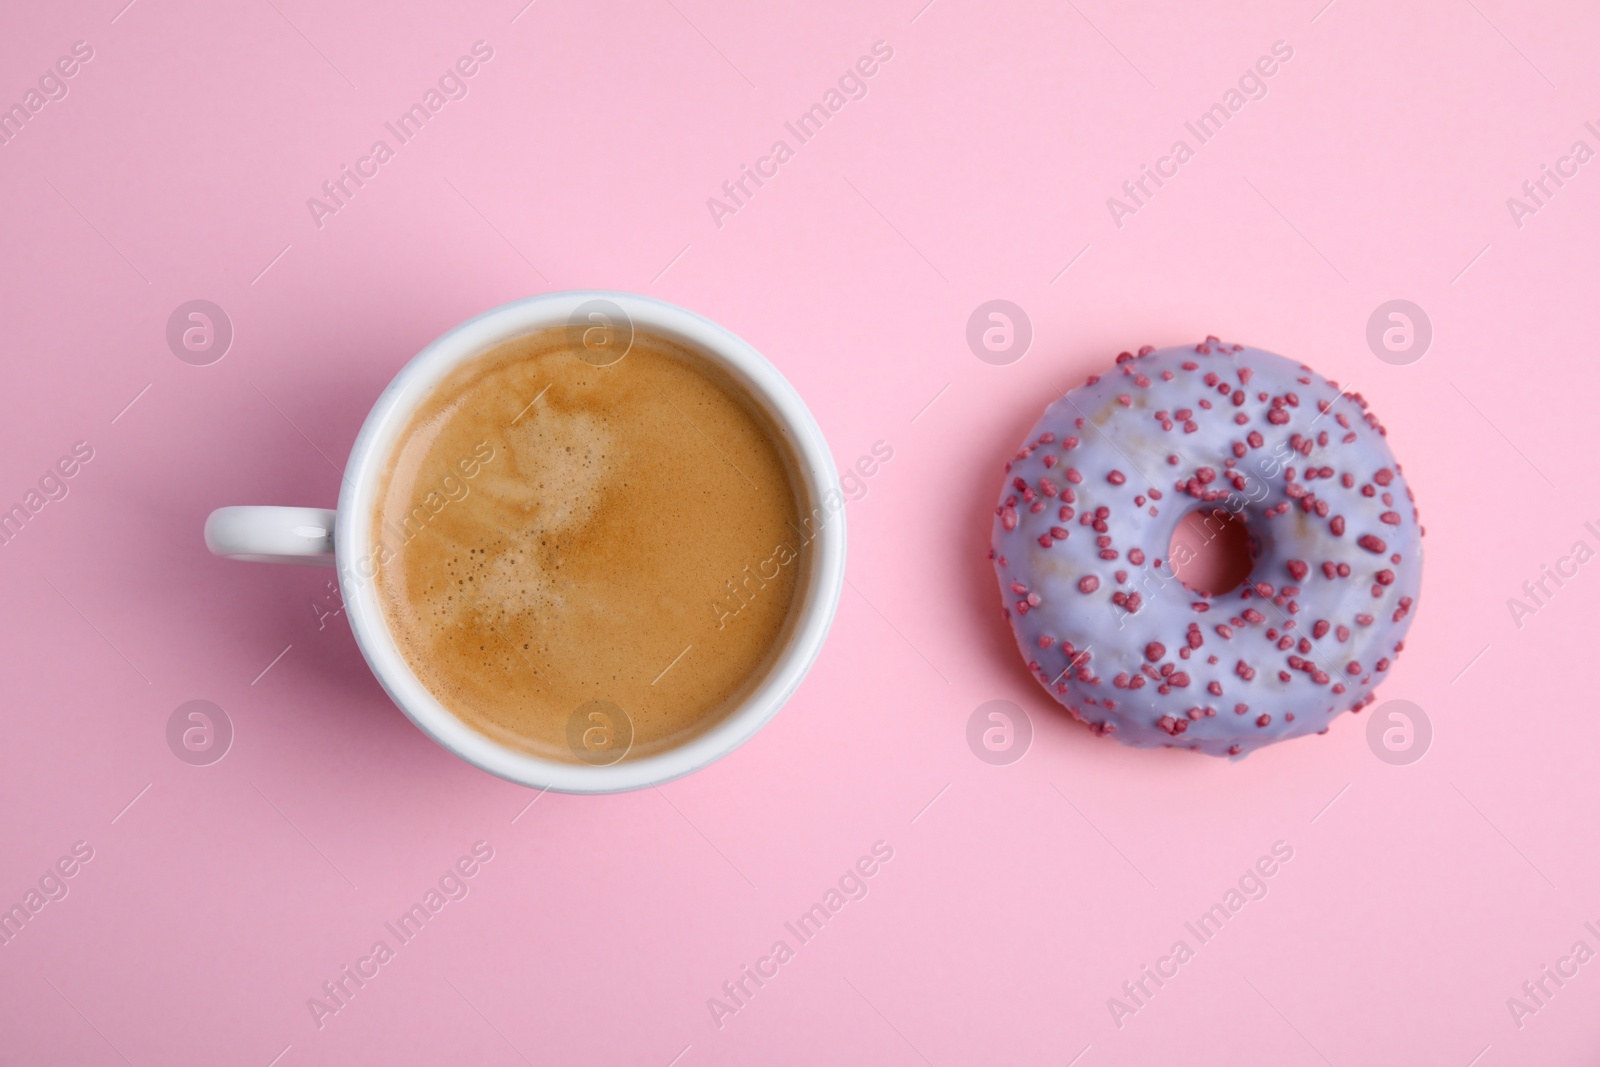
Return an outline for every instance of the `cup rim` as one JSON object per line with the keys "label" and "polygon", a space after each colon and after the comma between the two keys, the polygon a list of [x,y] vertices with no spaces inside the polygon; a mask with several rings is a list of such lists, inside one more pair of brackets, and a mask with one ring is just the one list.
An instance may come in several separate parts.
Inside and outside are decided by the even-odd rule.
{"label": "cup rim", "polygon": [[[608,793],[643,788],[686,775],[732,752],[765,725],[796,690],[821,649],[837,609],[843,586],[846,549],[844,502],[835,465],[820,428],[796,390],[755,348],[721,325],[691,311],[651,297],[619,291],[574,290],[527,297],[493,308],[448,330],[421,350],[399,371],[372,407],[352,447],[335,519],[335,553],[341,591],[356,643],[384,690],[413,723],[441,746],[489,773],[523,785],[566,793]],[[593,299],[611,300],[625,311],[635,325],[685,342],[729,371],[758,398],[788,440],[807,495],[824,515],[810,544],[815,549],[800,608],[785,644],[761,681],[722,721],[680,745],[645,757],[596,766],[547,759],[503,746],[453,714],[417,679],[390,634],[367,566],[376,489],[400,431],[429,389],[460,364],[502,341],[534,329],[564,324],[580,304]]]}

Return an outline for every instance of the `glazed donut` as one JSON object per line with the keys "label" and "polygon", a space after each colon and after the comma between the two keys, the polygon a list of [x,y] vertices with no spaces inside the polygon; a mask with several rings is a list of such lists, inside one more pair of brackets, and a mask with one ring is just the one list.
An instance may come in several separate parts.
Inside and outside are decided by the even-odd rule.
{"label": "glazed donut", "polygon": [[[1113,372],[1092,377],[1051,404],[1012,460],[995,514],[991,554],[1008,619],[1030,670],[1053,697],[1097,733],[1137,747],[1183,747],[1213,755],[1238,757],[1276,741],[1326,731],[1334,715],[1363,708],[1400,651],[1419,595],[1422,535],[1413,496],[1385,440],[1385,430],[1360,396],[1279,355],[1210,338],[1198,345],[1119,354]],[[1221,510],[1247,524],[1253,565],[1245,584],[1215,596],[1193,592],[1177,579],[1166,554],[1180,520],[1198,510],[1219,527],[1227,520]]]}

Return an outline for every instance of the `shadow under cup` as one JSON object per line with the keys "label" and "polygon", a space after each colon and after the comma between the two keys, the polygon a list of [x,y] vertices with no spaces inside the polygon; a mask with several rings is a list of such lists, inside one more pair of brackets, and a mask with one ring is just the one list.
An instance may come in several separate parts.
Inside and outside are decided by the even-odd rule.
{"label": "shadow under cup", "polygon": [[454,330],[417,357],[388,390],[356,443],[362,464],[339,506],[341,574],[359,644],[392,697],[425,732],[481,768],[525,784],[581,792],[634,788],[684,774],[732,750],[775,714],[814,660],[835,610],[843,577],[843,498],[821,433],[787,382],[743,341],[691,313],[639,297],[612,299],[559,294],[509,305]]}

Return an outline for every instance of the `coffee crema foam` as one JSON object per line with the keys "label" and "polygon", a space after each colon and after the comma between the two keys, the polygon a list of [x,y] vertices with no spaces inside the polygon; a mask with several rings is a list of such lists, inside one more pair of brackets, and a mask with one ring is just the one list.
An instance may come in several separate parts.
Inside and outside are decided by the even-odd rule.
{"label": "coffee crema foam", "polygon": [[571,725],[581,709],[614,705],[632,722],[630,758],[648,755],[684,742],[713,725],[761,680],[786,638],[809,559],[790,451],[779,429],[722,370],[674,341],[638,333],[624,359],[594,367],[565,329],[550,329],[507,341],[458,368],[432,391],[403,430],[378,490],[371,547],[377,592],[391,635],[416,677],[457,717],[498,743],[547,758],[595,763],[574,746]]}

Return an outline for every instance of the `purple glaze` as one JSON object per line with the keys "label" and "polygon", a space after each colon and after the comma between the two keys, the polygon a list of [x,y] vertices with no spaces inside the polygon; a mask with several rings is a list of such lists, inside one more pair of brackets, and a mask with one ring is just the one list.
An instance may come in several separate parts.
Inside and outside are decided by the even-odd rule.
{"label": "purple glaze", "polygon": [[[1209,339],[1198,345],[1122,354],[1112,372],[1092,378],[1050,405],[1008,467],[993,527],[993,556],[1005,609],[1028,667],[1056,700],[1097,732],[1137,747],[1186,747],[1209,754],[1239,756],[1276,741],[1325,731],[1337,713],[1363,708],[1402,647],[1420,589],[1422,532],[1410,491],[1365,400],[1295,362],[1269,352]],[[1246,583],[1217,597],[1194,593],[1177,580],[1166,557],[1174,530],[1189,511],[1231,512],[1246,522],[1257,555]]]}

